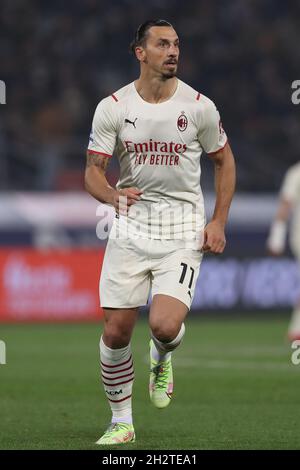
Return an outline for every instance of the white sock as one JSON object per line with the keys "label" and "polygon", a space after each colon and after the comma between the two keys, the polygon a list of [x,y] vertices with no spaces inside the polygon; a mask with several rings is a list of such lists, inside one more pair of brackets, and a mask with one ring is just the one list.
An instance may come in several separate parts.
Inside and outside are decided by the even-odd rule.
{"label": "white sock", "polygon": [[101,335],[100,345],[101,374],[105,392],[112,412],[112,423],[121,422],[129,424],[132,424],[132,389],[134,377],[134,370],[130,344],[124,348],[118,349],[112,349],[106,346]]}
{"label": "white sock", "polygon": [[153,341],[151,347],[151,357],[156,361],[160,362],[167,361],[171,357],[172,351],[178,347],[183,337],[185,332],[185,327],[183,322],[181,328],[177,336],[172,341],[168,343],[164,343],[160,341],[151,334]]}

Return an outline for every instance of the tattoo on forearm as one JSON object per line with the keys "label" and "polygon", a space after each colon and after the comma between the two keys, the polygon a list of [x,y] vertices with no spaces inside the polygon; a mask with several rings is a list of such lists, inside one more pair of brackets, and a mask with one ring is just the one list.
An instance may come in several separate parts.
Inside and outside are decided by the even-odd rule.
{"label": "tattoo on forearm", "polygon": [[87,164],[86,162],[87,167],[94,166],[95,166],[102,169],[104,171],[105,171],[108,165],[109,161],[109,157],[104,156],[97,153],[91,152],[93,151],[88,151],[87,154]]}

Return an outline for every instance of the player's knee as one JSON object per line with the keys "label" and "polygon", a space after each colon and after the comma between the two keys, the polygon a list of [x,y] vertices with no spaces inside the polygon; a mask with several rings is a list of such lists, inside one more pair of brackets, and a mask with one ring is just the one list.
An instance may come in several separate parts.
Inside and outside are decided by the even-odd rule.
{"label": "player's knee", "polygon": [[109,347],[113,349],[125,347],[129,344],[130,340],[130,333],[125,330],[119,325],[107,324],[104,328],[103,337],[105,344]]}
{"label": "player's knee", "polygon": [[166,322],[155,323],[151,325],[150,326],[153,336],[160,341],[166,343],[171,342],[177,336],[178,332],[180,329],[180,324],[179,326],[173,321],[164,321]]}

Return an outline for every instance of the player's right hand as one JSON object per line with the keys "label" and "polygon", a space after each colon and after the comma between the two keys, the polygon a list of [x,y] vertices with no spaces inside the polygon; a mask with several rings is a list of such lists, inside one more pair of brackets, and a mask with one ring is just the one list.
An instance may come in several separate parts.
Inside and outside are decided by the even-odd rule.
{"label": "player's right hand", "polygon": [[116,211],[122,215],[127,215],[129,210],[129,207],[137,202],[141,199],[141,195],[143,192],[139,189],[135,187],[128,187],[130,188],[125,188],[115,192],[113,199],[113,206],[115,207]]}

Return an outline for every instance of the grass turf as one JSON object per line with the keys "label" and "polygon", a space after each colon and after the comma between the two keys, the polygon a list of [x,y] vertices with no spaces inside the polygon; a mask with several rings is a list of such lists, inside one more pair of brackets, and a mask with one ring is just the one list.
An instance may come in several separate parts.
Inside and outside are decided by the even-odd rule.
{"label": "grass turf", "polygon": [[[171,405],[163,410],[156,410],[150,403],[148,396],[148,328],[143,320],[138,323],[134,333],[133,346],[136,374],[134,386],[133,409],[137,442],[113,449],[181,449],[300,449],[298,430],[300,395],[300,366],[291,365],[291,346],[285,341],[286,321],[272,318],[265,320],[197,320],[191,317],[187,322],[187,329],[184,341],[174,355],[175,392]],[[103,432],[110,419],[110,415],[103,391],[99,384],[98,347],[101,325],[89,324],[70,325],[0,325],[0,339],[6,341],[7,353],[7,365],[0,365],[0,449],[100,449],[93,444]]]}

